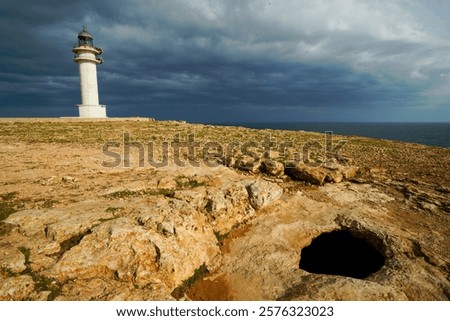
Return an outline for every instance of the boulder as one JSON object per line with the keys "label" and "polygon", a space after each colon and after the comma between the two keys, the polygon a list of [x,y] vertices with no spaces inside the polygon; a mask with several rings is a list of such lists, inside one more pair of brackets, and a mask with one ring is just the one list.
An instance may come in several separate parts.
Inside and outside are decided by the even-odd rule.
{"label": "boulder", "polygon": [[23,272],[26,268],[25,263],[25,257],[23,253],[17,248],[0,248],[0,266],[1,270],[10,273],[14,273],[14,274]]}
{"label": "boulder", "polygon": [[208,227],[203,216],[188,207],[186,203],[175,200],[175,205],[167,205],[161,209],[161,215],[157,215],[143,212],[134,219],[123,217],[108,221],[93,229],[91,234],[84,236],[80,243],[69,250],[46,274],[62,282],[74,279],[86,280],[93,278],[99,278],[122,281],[133,285],[138,288],[146,287],[152,284],[162,284],[170,290],[172,290],[193,274],[196,268],[203,264],[211,265],[212,260],[218,253],[218,249],[212,228]]}
{"label": "boulder", "polygon": [[295,165],[291,164],[286,167],[285,171],[287,175],[296,180],[305,181],[303,182],[309,183],[313,185],[323,185],[329,171],[322,167],[309,167],[303,164],[299,164]]}
{"label": "boulder", "polygon": [[244,184],[236,182],[231,182],[221,187],[217,187],[209,189],[205,201],[204,211],[208,221],[216,232],[224,234],[230,231],[232,227],[238,225],[254,215],[255,211],[249,201],[249,194]]}
{"label": "boulder", "polygon": [[332,165],[325,166],[325,167],[328,171],[327,175],[325,179],[326,182],[335,183],[339,183],[344,180],[350,180],[356,177],[358,169],[357,167],[353,166],[344,166],[336,164],[332,164]]}
{"label": "boulder", "polygon": [[83,233],[104,220],[110,219],[115,216],[111,212],[105,211],[106,204],[93,201],[82,201],[66,207],[64,210],[54,209],[47,210],[39,209],[32,209],[19,211],[10,215],[4,222],[15,225],[23,235],[30,237],[39,236],[45,236],[52,240],[60,243],[78,234]]}
{"label": "boulder", "polygon": [[70,279],[81,278],[104,277],[108,276],[124,281],[131,282],[140,286],[148,284],[152,282],[160,282],[154,272],[158,271],[157,251],[154,243],[151,242],[148,232],[140,226],[136,226],[130,219],[124,218],[120,218],[115,220],[107,222],[95,229],[91,234],[84,237],[80,244],[74,247],[63,256],[60,261],[51,268],[49,274],[61,282],[64,282]]}
{"label": "boulder", "polygon": [[283,192],[283,188],[274,183],[264,181],[256,180],[257,181],[250,182],[245,186],[248,192],[249,198],[250,203],[255,210],[257,210],[272,203],[277,200],[282,196]]}
{"label": "boulder", "polygon": [[15,277],[9,277],[0,281],[0,300],[4,301],[8,300],[12,300],[14,301],[31,299],[36,293],[35,290],[35,284],[31,276],[27,275],[22,275]]}
{"label": "boulder", "polygon": [[274,176],[282,176],[284,173],[284,165],[281,163],[272,159],[263,159],[261,167],[261,171],[267,174]]}
{"label": "boulder", "polygon": [[354,166],[343,166],[335,163],[329,164],[325,164],[322,166],[311,167],[304,164],[297,164],[289,163],[285,170],[286,174],[295,180],[299,180],[314,185],[322,185],[326,182],[331,183],[340,183],[341,181],[353,179],[357,174],[358,168]]}
{"label": "boulder", "polygon": [[261,160],[259,159],[248,156],[244,156],[239,160],[238,165],[238,167],[239,169],[253,173],[255,173],[259,172],[261,165]]}
{"label": "boulder", "polygon": [[340,165],[339,170],[342,174],[345,180],[350,180],[356,177],[358,171],[358,167],[354,166],[341,166]]}

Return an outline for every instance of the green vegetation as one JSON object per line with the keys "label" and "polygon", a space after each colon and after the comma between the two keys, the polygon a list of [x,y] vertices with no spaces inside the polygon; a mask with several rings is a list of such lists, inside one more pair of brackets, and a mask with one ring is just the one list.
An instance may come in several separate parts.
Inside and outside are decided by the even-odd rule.
{"label": "green vegetation", "polygon": [[33,280],[35,283],[35,290],[39,292],[44,291],[50,291],[50,292],[47,298],[47,301],[54,301],[55,298],[61,294],[61,291],[62,285],[60,284],[55,280],[51,278],[46,277],[33,272],[33,273],[29,274],[32,276]]}
{"label": "green vegetation", "polygon": [[[110,213],[112,213],[114,215],[118,212],[122,211],[125,208],[123,207],[109,207],[105,209],[105,212]],[[100,219],[101,222],[106,221],[111,219]]]}
{"label": "green vegetation", "polygon": [[14,203],[14,199],[17,195],[19,193],[15,192],[11,192],[9,193],[1,194],[0,197],[1,201],[0,202],[0,237],[5,235],[7,234],[12,230],[13,226],[2,221],[9,217],[12,213],[16,212],[15,206]]}
{"label": "green vegetation", "polygon": [[14,199],[18,194],[18,192],[8,192],[10,193],[1,194],[0,197],[3,201],[10,201]]}
{"label": "green vegetation", "polygon": [[181,140],[187,140],[187,135],[193,134],[196,142],[216,141],[223,143],[250,141],[261,142],[266,134],[270,134],[273,141],[278,141],[292,140],[294,144],[304,142],[310,139],[319,139],[322,135],[318,133],[309,133],[297,131],[259,130],[240,127],[200,125],[168,121],[130,122],[91,122],[83,121],[77,122],[73,121],[67,122],[37,121],[33,122],[0,122],[0,138],[4,142],[12,142],[21,141],[29,143],[62,143],[68,145],[77,145],[97,147],[108,141],[113,141],[123,143],[123,134],[126,132],[130,134],[130,139],[145,144],[151,142],[159,144],[165,141],[172,142],[178,133]]}
{"label": "green vegetation", "polygon": [[203,182],[201,183],[194,179],[190,177],[187,177],[183,175],[179,175],[181,176],[178,176],[174,179],[176,183],[177,187],[177,189],[196,188],[197,187],[203,186],[206,184]]}
{"label": "green vegetation", "polygon": [[9,215],[15,212],[15,210],[9,203],[5,202],[0,202],[0,221],[4,220],[9,217]]}
{"label": "green vegetation", "polygon": [[23,246],[19,247],[19,251],[24,255],[25,259],[25,263],[26,269],[19,275],[27,275],[31,276],[35,284],[35,290],[39,292],[46,291],[50,292],[47,298],[48,301],[53,301],[61,293],[61,289],[62,285],[55,280],[41,275],[31,270],[30,266],[30,262],[31,250],[28,248]]}
{"label": "green vegetation", "polygon": [[209,272],[205,264],[203,263],[200,267],[195,270],[193,275],[184,281],[183,282],[180,286],[173,290],[172,294],[171,294],[174,298],[179,299],[184,295],[186,291],[187,291],[198,281],[204,278]]}
{"label": "green vegetation", "polygon": [[52,208],[55,203],[56,203],[58,202],[52,199],[45,199],[43,202],[42,207],[44,208],[48,208],[46,209]]}
{"label": "green vegetation", "polygon": [[0,237],[1,237],[8,234],[13,228],[14,226],[12,224],[8,224],[0,221]]}
{"label": "green vegetation", "polygon": [[218,245],[221,246],[223,245],[225,239],[234,231],[238,229],[242,226],[244,226],[247,224],[247,220],[242,221],[244,222],[234,224],[229,231],[223,234],[222,234],[218,231],[214,231],[214,234],[218,242]]}
{"label": "green vegetation", "polygon": [[223,234],[222,234],[218,231],[214,231],[214,235],[215,235],[219,245],[222,246],[224,241],[230,233],[231,231],[227,233]]}
{"label": "green vegetation", "polygon": [[74,235],[68,239],[60,243],[60,250],[58,254],[56,255],[61,256],[73,247],[79,244],[81,241],[83,237],[91,233],[91,230],[87,230],[87,231],[77,234]]}
{"label": "green vegetation", "polygon": [[20,247],[19,246],[19,251],[24,255],[25,259],[25,265],[29,266],[29,260],[31,253],[30,249],[26,247],[22,247],[24,246]]}
{"label": "green vegetation", "polygon": [[[114,199],[123,199],[142,196],[149,196],[162,195],[168,197],[173,197],[176,190],[183,190],[183,189],[200,187],[206,184],[198,181],[192,178],[181,175],[175,178],[176,185],[176,189],[146,189],[134,191],[128,190],[128,189],[107,194],[104,197],[111,200]],[[117,210],[113,208],[109,208],[105,211],[109,211],[114,213]]]}
{"label": "green vegetation", "polygon": [[110,199],[122,199],[141,196],[150,196],[161,195],[169,197],[172,197],[174,194],[174,190],[168,189],[145,189],[143,190],[133,191],[127,190],[119,191],[108,194],[104,196],[105,198]]}
{"label": "green vegetation", "polygon": [[127,198],[140,195],[140,191],[136,191],[122,190],[124,191],[119,191],[115,192],[105,195],[106,198],[111,199],[120,199]]}

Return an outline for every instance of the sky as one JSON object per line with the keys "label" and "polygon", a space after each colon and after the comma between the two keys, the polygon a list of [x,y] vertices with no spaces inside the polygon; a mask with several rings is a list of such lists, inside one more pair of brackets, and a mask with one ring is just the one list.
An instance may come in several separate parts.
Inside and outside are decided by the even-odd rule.
{"label": "sky", "polygon": [[104,63],[97,66],[100,103],[106,104],[109,117],[136,116],[204,123],[337,121],[342,122],[450,122],[450,0],[409,1],[295,0],[163,0],[73,0],[1,1],[0,8],[0,117],[54,117],[79,115],[76,106],[81,101],[78,66],[73,60],[72,49],[84,25],[93,36],[95,46],[102,47]]}

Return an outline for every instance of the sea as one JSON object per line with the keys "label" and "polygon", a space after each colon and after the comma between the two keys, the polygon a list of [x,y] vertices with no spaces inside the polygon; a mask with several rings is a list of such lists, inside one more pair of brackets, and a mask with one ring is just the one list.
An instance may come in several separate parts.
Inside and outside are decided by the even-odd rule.
{"label": "sea", "polygon": [[431,146],[450,148],[450,123],[371,123],[315,122],[242,122],[240,123],[225,123],[217,125],[226,125],[241,126],[249,128],[262,129],[300,130],[314,132],[325,132],[330,131],[336,134],[343,135],[351,135],[392,140],[397,141],[408,142]]}

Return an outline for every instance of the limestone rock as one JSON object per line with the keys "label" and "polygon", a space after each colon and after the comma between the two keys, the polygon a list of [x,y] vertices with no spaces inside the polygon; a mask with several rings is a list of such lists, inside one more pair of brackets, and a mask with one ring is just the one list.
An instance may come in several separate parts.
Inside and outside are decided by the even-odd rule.
{"label": "limestone rock", "polygon": [[342,174],[345,180],[350,180],[356,177],[357,176],[358,168],[359,167],[353,166],[341,166],[340,165],[339,170]]}
{"label": "limestone rock", "polygon": [[364,201],[371,202],[380,208],[386,203],[391,202],[396,199],[381,192],[376,188],[368,184],[353,184],[346,182],[321,187],[321,190],[329,197],[335,201],[340,204],[345,204],[356,203]]}
{"label": "limestone rock", "polygon": [[140,288],[153,284],[165,284],[170,290],[192,275],[195,269],[203,263],[209,264],[212,258],[216,255],[218,250],[212,228],[202,233],[194,232],[205,223],[198,214],[197,221],[192,217],[174,218],[174,222],[166,221],[161,222],[157,215],[153,219],[140,214],[139,226],[135,220],[127,218],[120,218],[106,222],[93,229],[92,233],[84,237],[80,243],[64,254],[60,261],[53,266],[48,273],[62,282],[71,279],[84,279],[106,277],[130,283]]}
{"label": "limestone rock", "polygon": [[291,164],[292,165],[287,166],[285,170],[286,174],[294,179],[306,182],[315,185],[323,185],[327,176],[328,172],[327,170],[321,167],[309,167],[303,164],[299,164],[295,165]]}
{"label": "limestone rock", "polygon": [[343,173],[337,170],[332,170],[328,172],[325,178],[326,183],[327,182],[334,183],[341,183],[344,178],[344,177]]}
{"label": "limestone rock", "polygon": [[228,167],[234,167],[236,165],[237,161],[236,157],[230,156],[226,156],[222,161],[223,164]]}
{"label": "limestone rock", "polygon": [[156,280],[153,272],[157,271],[158,267],[156,249],[154,244],[150,241],[148,233],[141,227],[133,224],[129,219],[123,218],[107,222],[97,228],[89,235],[85,236],[79,245],[66,252],[60,261],[52,267],[49,274],[63,283],[69,279],[82,278],[87,278],[99,276],[114,276],[120,280],[135,283],[139,285],[144,285]]}
{"label": "limestone rock", "polygon": [[35,289],[35,284],[31,276],[25,275],[14,277],[9,277],[0,281],[0,300],[4,301],[8,300],[12,300],[16,301],[29,299],[36,294]]}
{"label": "limestone rock", "polygon": [[33,251],[29,261],[29,265],[32,270],[38,272],[51,268],[57,261],[57,258],[59,253],[49,256],[45,255],[38,255],[34,253]]}
{"label": "limestone rock", "polygon": [[153,284],[142,289],[136,288],[133,284],[114,280],[113,281],[98,277],[99,278],[85,279],[79,279],[67,282],[61,289],[61,295],[56,299],[59,301],[73,301],[78,300],[87,301],[96,300],[119,301],[128,301],[135,300],[139,301],[143,300],[150,301],[167,301],[176,300],[170,295],[170,291],[162,284]]}
{"label": "limestone rock", "polygon": [[354,166],[343,166],[335,163],[329,164],[322,166],[311,167],[303,164],[296,164],[290,163],[286,168],[285,172],[294,179],[306,182],[315,185],[322,185],[326,182],[333,183],[339,183],[344,180],[351,180],[356,176],[358,168]]}
{"label": "limestone rock", "polygon": [[0,266],[1,270],[6,272],[13,273],[18,273],[22,272],[26,269],[25,262],[25,257],[21,251],[17,248],[2,248],[0,251]]}
{"label": "limestone rock", "polygon": [[187,202],[191,206],[197,209],[197,210],[201,210],[205,199],[207,196],[206,189],[203,185],[194,189],[179,190],[175,191],[172,197],[179,200]]}
{"label": "limestone rock", "polygon": [[[344,151],[355,160],[345,163],[339,159],[316,168],[291,170],[292,181],[277,177],[280,166],[266,162],[259,164],[246,154],[248,165],[245,173],[221,165],[175,166],[170,158],[168,166],[137,168],[138,149],[132,148],[131,167],[105,168],[96,137],[83,135],[80,130],[84,125],[75,123],[76,129],[66,133],[77,133],[77,144],[34,143],[31,150],[29,140],[36,140],[25,131],[16,136],[10,129],[21,125],[10,123],[0,144],[5,152],[0,154],[3,163],[9,166],[3,173],[1,199],[17,211],[0,223],[0,300],[46,300],[51,292],[59,300],[173,300],[172,292],[195,274],[196,269],[205,265],[210,273],[186,293],[183,299],[274,300],[448,300],[450,291],[449,229],[450,223],[448,194],[450,154],[447,149],[357,138]],[[366,241],[385,257],[384,265],[364,279],[311,272],[299,268],[302,250],[323,234],[337,230],[346,231]],[[162,135],[193,130],[189,125],[153,124],[144,128],[123,122],[118,126],[99,126],[104,138],[122,135],[124,130],[141,135],[135,139],[165,140]],[[260,131],[241,128],[236,132],[210,127],[198,125],[199,139],[224,137],[224,142],[232,142],[238,136],[260,141]],[[319,137],[303,133],[273,132],[275,140],[299,142]],[[301,159],[298,146],[285,148],[286,153],[265,157]],[[228,164],[237,169],[242,155],[237,149]],[[324,160],[318,149],[310,158],[316,161]],[[41,125],[31,125],[46,131],[51,124],[46,121]],[[301,184],[297,180],[304,180],[320,187]],[[76,179],[61,180],[68,173]],[[89,123],[89,133],[95,124]],[[89,146],[89,139],[97,144]],[[163,156],[156,150],[156,157]],[[258,175],[262,171],[269,175]]]}
{"label": "limestone rock", "polygon": [[248,192],[250,203],[255,210],[257,210],[277,200],[282,196],[283,192],[283,188],[274,183],[263,181],[258,180],[256,181],[249,182],[246,186]]}
{"label": "limestone rock", "polygon": [[45,236],[45,223],[46,219],[53,215],[47,215],[45,211],[39,210],[29,209],[31,210],[25,210],[14,213],[7,218],[4,222],[18,226],[19,230],[22,234],[26,236],[31,237],[39,235],[41,236]]}
{"label": "limestone rock", "polygon": [[356,298],[367,301],[378,300],[390,301],[399,300],[403,301],[408,300],[407,296],[396,288],[392,286],[385,286],[374,283],[361,280],[336,276],[327,276],[310,274],[301,277],[300,281],[285,291],[285,292],[278,300],[285,300],[294,301],[309,300],[332,301],[339,301],[344,300],[351,301]]}
{"label": "limestone rock", "polygon": [[[391,211],[388,207],[381,208],[379,202],[386,205],[396,199],[369,185],[346,183],[323,186],[314,192],[300,193],[286,197],[262,216],[256,217],[252,222],[252,227],[239,238],[230,239],[226,244],[227,252],[223,258],[221,267],[204,281],[205,285],[199,282],[192,296],[212,300],[225,297],[229,300],[447,300],[450,286],[448,278],[449,265],[446,234],[441,231],[449,229],[443,225],[433,225],[433,232],[426,226],[419,226],[413,221],[421,215],[409,212],[403,213],[398,209]],[[357,279],[352,277],[311,273],[298,268],[302,249],[310,244],[314,238],[324,233],[343,229],[349,231],[373,244],[385,257],[384,265],[376,272],[364,279]],[[218,294],[210,291],[211,282],[218,284],[227,292]],[[340,202],[329,202],[328,196]],[[367,202],[370,198],[374,202]]]}
{"label": "limestone rock", "polygon": [[237,164],[239,169],[247,171],[252,173],[256,173],[259,172],[261,165],[261,161],[259,158],[255,158],[248,156],[244,156],[240,158]]}
{"label": "limestone rock", "polygon": [[429,192],[421,189],[410,184],[402,184],[402,191],[405,196],[408,200],[408,201],[417,204],[421,208],[427,210],[432,211],[438,208],[442,208],[445,211],[449,212],[448,208],[450,203],[446,197],[441,196],[436,193]]}
{"label": "limestone rock", "polygon": [[272,159],[264,159],[262,162],[261,171],[270,175],[275,176],[282,176],[284,173],[284,165],[280,162],[276,161]]}
{"label": "limestone rock", "polygon": [[85,213],[85,215],[80,215],[68,218],[52,224],[47,225],[46,229],[47,237],[51,240],[56,242],[61,243],[75,236],[81,236],[91,230],[90,229],[104,220],[108,220],[113,218],[115,216],[110,212],[101,211],[103,212]]}
{"label": "limestone rock", "polygon": [[39,246],[37,251],[39,255],[40,254],[43,254],[47,256],[50,256],[58,253],[59,251],[60,253],[61,248],[60,244],[57,242],[48,242],[50,243],[46,243]]}
{"label": "limestone rock", "polygon": [[18,226],[20,232],[29,237],[38,236],[46,236],[53,241],[61,242],[77,234],[82,233],[103,220],[111,219],[113,216],[112,212],[105,211],[105,204],[100,204],[97,202],[87,201],[83,201],[67,207],[62,211],[57,209],[43,210],[33,209],[20,211],[12,214],[4,222]]}
{"label": "limestone rock", "polygon": [[224,234],[230,231],[232,227],[241,223],[253,216],[255,212],[249,201],[249,195],[245,186],[241,183],[234,183],[234,182],[222,187],[208,190],[208,194],[205,201],[205,205],[204,209],[207,215],[208,221],[217,232]]}
{"label": "limestone rock", "polygon": [[62,177],[62,181],[68,183],[72,182],[76,182],[78,181],[75,177],[67,175],[66,175]]}
{"label": "limestone rock", "polygon": [[[153,184],[149,184],[149,182],[143,181],[133,181],[129,182],[126,182],[119,185],[108,188],[104,193],[105,196],[115,193],[116,193],[124,191],[129,191],[134,192],[144,190],[148,188],[152,188],[157,186],[153,186]],[[158,188],[163,188],[162,184],[163,185],[166,184],[170,184],[170,187],[174,187],[176,185],[172,177],[166,183],[162,182],[158,182],[161,187]],[[168,188],[165,185],[164,188]]]}

